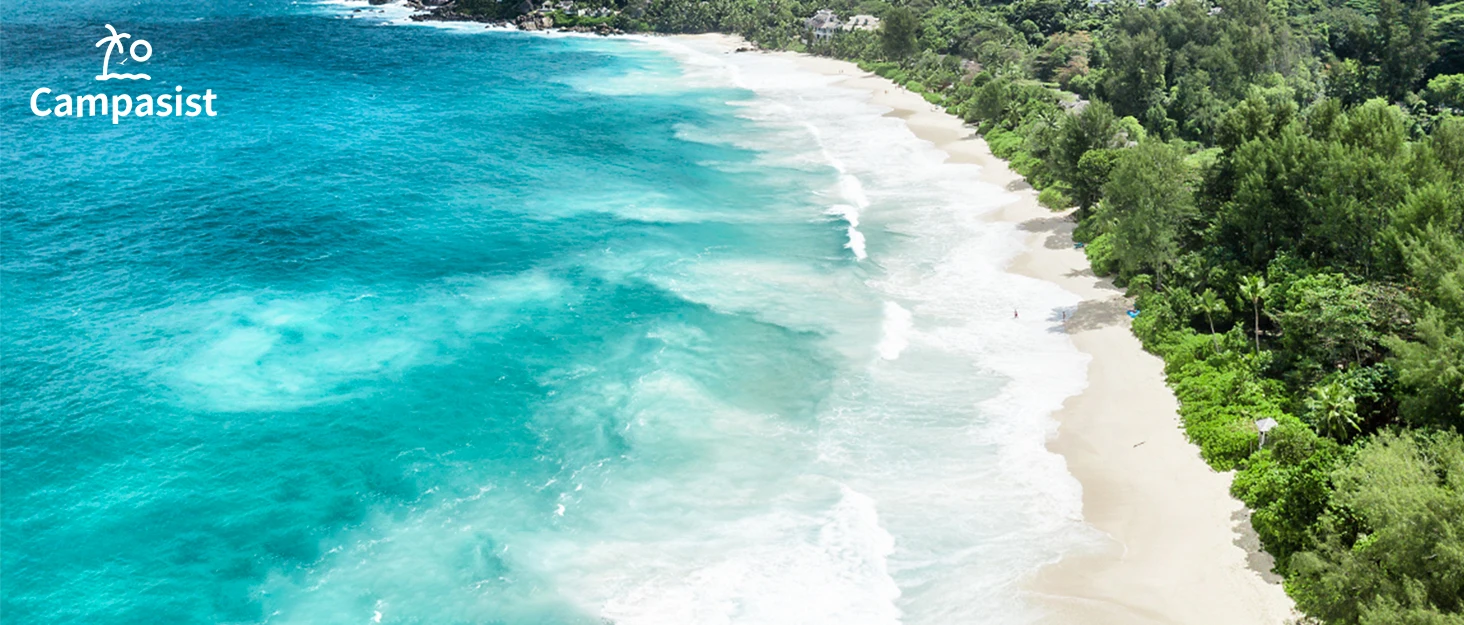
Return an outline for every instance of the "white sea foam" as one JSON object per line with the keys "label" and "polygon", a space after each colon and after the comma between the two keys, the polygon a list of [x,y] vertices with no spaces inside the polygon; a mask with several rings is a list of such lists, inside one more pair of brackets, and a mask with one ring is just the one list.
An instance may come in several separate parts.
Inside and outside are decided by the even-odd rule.
{"label": "white sea foam", "polygon": [[[688,259],[654,247],[585,260],[606,282],[644,281],[725,317],[758,325],[764,343],[792,334],[820,337],[821,352],[784,362],[760,360],[781,352],[762,344],[726,345],[695,324],[668,320],[602,349],[606,355],[648,353],[636,366],[570,362],[535,381],[552,391],[532,423],[545,442],[602,437],[619,443],[581,445],[549,483],[465,468],[443,493],[399,514],[379,514],[340,538],[307,575],[273,580],[265,590],[282,608],[274,623],[338,622],[343,611],[410,622],[555,620],[570,623],[608,619],[618,624],[1017,624],[1033,619],[1016,586],[1037,567],[1092,537],[1081,522],[1078,484],[1043,444],[1056,427],[1048,415],[1084,384],[1086,360],[1042,314],[1077,302],[1054,285],[1009,274],[1002,267],[1021,247],[1021,232],[980,216],[1010,199],[1002,190],[976,181],[974,166],[955,165],[861,95],[773,56],[721,54],[666,38],[587,43],[624,54],[631,45],[672,54],[684,64],[680,75],[648,70],[626,79],[585,81],[596,93],[674,93],[738,87],[757,96],[734,104],[751,129],[727,142],[759,153],[757,165],[831,172],[809,201],[740,217],[777,226],[798,209],[807,223],[842,218],[848,255],[831,259],[804,249],[712,250]],[[497,309],[460,291],[452,315],[478,316],[457,332],[494,327]],[[567,297],[561,289],[531,284],[485,285],[481,298],[503,291],[527,302]],[[786,389],[790,382],[823,384],[800,405]],[[754,374],[725,384],[730,362]],[[543,605],[574,605],[571,613],[549,615]],[[696,207],[664,206],[654,210],[683,215]],[[686,141],[709,141],[691,129],[679,129]],[[1034,312],[1012,320],[1011,309]]]}
{"label": "white sea foam", "polygon": [[911,328],[912,314],[895,302],[885,302],[883,307],[884,315],[882,326],[882,335],[877,349],[881,357],[887,360],[895,360],[908,345],[908,334]]}
{"label": "white sea foam", "polygon": [[846,248],[850,249],[858,260],[865,260],[867,256],[866,240],[862,232],[854,225],[850,225],[846,231],[847,239]]}
{"label": "white sea foam", "polygon": [[858,178],[848,173],[843,173],[842,165],[836,165],[840,170],[838,186],[840,196],[850,204],[837,204],[829,209],[828,213],[839,215],[848,223],[846,248],[854,253],[856,260],[862,261],[867,258],[866,238],[859,228],[859,219],[861,212],[869,206],[869,201]]}
{"label": "white sea foam", "polygon": [[417,11],[409,7],[403,2],[395,2],[379,5],[374,5],[364,0],[315,0],[313,4],[328,14],[344,19],[370,19],[386,24],[413,24],[409,17]]}
{"label": "white sea foam", "polygon": [[[808,74],[787,60],[763,55],[725,55],[673,40],[649,41],[688,61],[688,75],[714,75],[758,94],[742,108],[746,118],[775,129],[776,139],[745,138],[742,146],[769,151],[807,151],[837,170],[834,194],[843,201],[828,210],[844,218],[877,271],[865,279],[865,287],[885,300],[874,351],[880,357],[846,381],[821,418],[820,456],[825,471],[877,503],[881,526],[895,537],[887,568],[903,593],[896,602],[905,623],[1020,623],[1032,617],[1015,585],[1035,568],[1094,536],[1081,522],[1079,489],[1059,458],[1044,448],[1055,427],[1049,414],[1085,384],[1086,359],[1041,313],[1076,304],[1076,297],[1050,284],[1005,273],[1004,264],[1021,249],[1022,234],[1011,225],[988,222],[980,216],[1012,198],[1000,189],[978,182],[974,166],[945,163],[945,155],[914,136],[901,120],[888,117],[862,93],[830,86],[833,78]],[[801,127],[808,133],[804,142],[790,141],[782,134]],[[1012,320],[1013,308],[1034,313]],[[839,315],[836,310],[818,310],[815,314]]]}
{"label": "white sea foam", "polygon": [[[428,363],[441,364],[451,359],[451,351],[514,322],[524,313],[542,305],[573,303],[565,283],[536,271],[505,277],[470,276],[443,281],[404,301],[387,301],[348,289],[325,293],[256,292],[224,295],[207,301],[175,305],[145,317],[126,333],[139,344],[117,353],[129,355],[123,366],[139,368],[184,403],[222,412],[292,409],[362,397],[370,383]],[[160,332],[178,338],[161,344],[149,339]]]}
{"label": "white sea foam", "polygon": [[867,250],[863,233],[858,229],[859,221],[859,209],[854,206],[846,204],[837,204],[826,210],[827,214],[833,215],[842,219],[848,224],[846,232],[847,240],[845,247],[854,253],[856,260],[862,261],[867,258]]}
{"label": "white sea foam", "polygon": [[[839,204],[829,209],[830,213],[843,217],[848,224],[846,233],[847,241],[845,247],[854,253],[856,260],[862,261],[867,258],[866,238],[859,228],[859,216],[869,205],[869,200],[858,177],[849,173],[842,161],[830,151],[822,138],[822,132],[816,124],[806,120],[801,124],[818,146],[818,151],[823,161],[834,168],[838,173],[838,194],[849,204]],[[797,115],[792,109],[786,106],[774,106],[790,115]]]}

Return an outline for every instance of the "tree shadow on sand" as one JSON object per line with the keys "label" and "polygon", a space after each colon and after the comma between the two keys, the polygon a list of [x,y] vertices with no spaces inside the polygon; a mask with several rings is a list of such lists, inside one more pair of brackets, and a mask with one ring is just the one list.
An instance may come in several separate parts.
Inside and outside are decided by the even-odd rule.
{"label": "tree shadow on sand", "polygon": [[1018,228],[1027,232],[1049,234],[1044,238],[1043,245],[1048,249],[1064,249],[1071,248],[1074,244],[1072,233],[1076,225],[1067,214],[1054,214],[1049,216],[1027,220],[1018,224]]}
{"label": "tree shadow on sand", "polygon": [[1243,507],[1234,512],[1231,516],[1236,537],[1232,543],[1246,551],[1247,557],[1247,568],[1254,570],[1266,583],[1277,584],[1282,583],[1282,577],[1273,572],[1274,560],[1272,556],[1262,550],[1258,536],[1250,522],[1251,511]]}
{"label": "tree shadow on sand", "polygon": [[1044,232],[1055,233],[1062,232],[1070,235],[1076,225],[1069,216],[1059,213],[1055,213],[1047,216],[1030,219],[1019,223],[1018,228],[1027,232]]}
{"label": "tree shadow on sand", "polygon": [[[1047,318],[1054,323],[1050,331],[1070,333],[1071,334],[1105,328],[1125,323],[1128,319],[1126,314],[1130,307],[1130,301],[1120,293],[1102,300],[1088,300],[1081,302],[1075,307],[1054,309]],[[1066,319],[1062,318],[1066,311]]]}

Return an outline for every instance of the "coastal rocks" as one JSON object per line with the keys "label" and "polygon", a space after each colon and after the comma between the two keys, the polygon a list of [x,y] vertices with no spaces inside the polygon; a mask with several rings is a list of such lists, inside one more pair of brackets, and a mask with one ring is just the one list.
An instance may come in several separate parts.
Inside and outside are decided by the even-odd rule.
{"label": "coastal rocks", "polygon": [[[423,12],[410,15],[409,19],[416,21],[473,22],[486,24],[485,28],[514,28],[524,31],[544,31],[556,29],[553,15],[543,10],[536,10],[518,15],[510,20],[478,14],[471,14],[460,11],[451,0],[407,0],[407,6]],[[624,34],[624,31],[607,23],[591,25],[560,26],[559,31],[592,34],[604,36]],[[530,0],[525,0],[526,6],[534,6]]]}
{"label": "coastal rocks", "polygon": [[562,32],[571,32],[589,34],[594,34],[602,36],[618,35],[625,34],[622,30],[611,26],[607,24],[600,24],[595,26],[576,26],[560,29]]}
{"label": "coastal rocks", "polygon": [[465,14],[448,7],[441,7],[429,12],[412,14],[409,18],[414,21],[441,21],[490,23],[502,21],[485,16]]}
{"label": "coastal rocks", "polygon": [[[410,8],[422,12],[410,15],[409,19],[416,21],[455,21],[484,23],[502,21],[491,17],[483,15],[466,13],[459,11],[453,0],[406,0],[405,5]],[[374,4],[379,0],[369,0]],[[380,0],[387,2],[394,0]]]}
{"label": "coastal rocks", "polygon": [[519,29],[527,31],[544,30],[552,28],[554,23],[552,16],[545,14],[527,14],[517,17],[515,22]]}

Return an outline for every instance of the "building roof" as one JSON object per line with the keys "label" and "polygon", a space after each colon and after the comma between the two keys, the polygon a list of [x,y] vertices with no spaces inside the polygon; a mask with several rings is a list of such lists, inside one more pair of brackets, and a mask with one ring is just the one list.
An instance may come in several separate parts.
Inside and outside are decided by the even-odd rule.
{"label": "building roof", "polygon": [[830,10],[825,9],[817,11],[812,17],[805,20],[805,27],[814,30],[837,28],[840,24],[840,21],[835,13]]}
{"label": "building roof", "polygon": [[846,30],[872,30],[877,29],[880,23],[880,19],[874,16],[865,14],[859,14],[851,17],[842,27]]}

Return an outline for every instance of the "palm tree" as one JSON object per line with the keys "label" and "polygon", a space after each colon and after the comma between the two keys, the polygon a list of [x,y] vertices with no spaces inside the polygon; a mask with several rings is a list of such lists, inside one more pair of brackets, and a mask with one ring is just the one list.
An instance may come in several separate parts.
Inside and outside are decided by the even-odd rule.
{"label": "palm tree", "polygon": [[1333,382],[1328,384],[1314,387],[1305,402],[1309,417],[1313,424],[1320,433],[1342,441],[1350,436],[1349,430],[1353,432],[1360,431],[1360,427],[1355,398],[1347,387],[1337,382]]}
{"label": "palm tree", "polygon": [[1271,291],[1271,287],[1262,276],[1249,276],[1242,279],[1240,286],[1240,292],[1242,296],[1253,304],[1255,319],[1254,331],[1255,351],[1259,353],[1259,324],[1260,304],[1262,300],[1269,298]]}
{"label": "palm tree", "polygon": [[1225,304],[1216,294],[1213,290],[1207,288],[1196,303],[1196,308],[1205,314],[1214,343],[1214,347],[1217,354],[1220,352],[1220,348],[1213,321],[1213,314],[1221,312],[1225,310]]}

